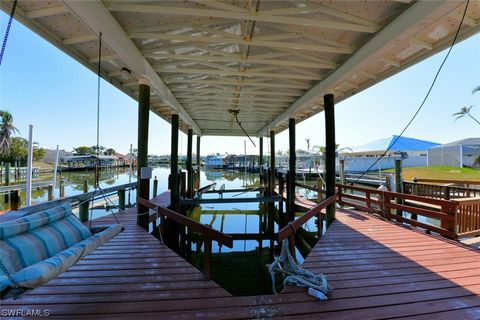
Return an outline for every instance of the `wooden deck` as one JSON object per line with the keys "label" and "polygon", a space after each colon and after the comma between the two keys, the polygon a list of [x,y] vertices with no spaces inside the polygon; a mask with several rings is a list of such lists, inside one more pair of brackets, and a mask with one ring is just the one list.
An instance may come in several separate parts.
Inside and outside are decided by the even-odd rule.
{"label": "wooden deck", "polygon": [[[50,317],[76,318],[143,319],[243,319],[280,317],[286,319],[388,319],[397,318],[420,319],[480,319],[480,257],[479,252],[457,243],[404,228],[368,215],[348,211],[338,212],[336,220],[305,261],[304,266],[314,271],[326,273],[334,289],[327,302],[320,302],[309,296],[300,288],[286,288],[282,294],[274,296],[233,297],[135,224],[136,219],[134,209],[118,217],[125,226],[125,231],[80,261],[59,277],[15,300],[1,301],[3,309],[48,310]],[[115,223],[111,216],[94,221],[99,224]]]}

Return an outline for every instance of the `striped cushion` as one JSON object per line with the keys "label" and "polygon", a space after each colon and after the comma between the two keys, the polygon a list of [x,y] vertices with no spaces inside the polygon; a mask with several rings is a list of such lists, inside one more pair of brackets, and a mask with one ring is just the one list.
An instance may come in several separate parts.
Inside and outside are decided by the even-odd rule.
{"label": "striped cushion", "polygon": [[[55,208],[42,212],[33,214],[29,216],[30,220],[25,222],[24,218],[18,219],[18,222],[23,224],[21,228],[27,230],[22,233],[16,233],[20,228],[17,226],[13,226],[14,232],[4,226],[3,233],[8,235],[13,233],[15,235],[7,237],[0,241],[0,257],[5,266],[10,273],[14,273],[24,268],[53,256],[62,251],[84,240],[91,236],[90,232],[70,211],[65,210],[71,206],[63,206],[62,210]],[[59,216],[63,216],[63,219],[58,219]],[[37,216],[37,221],[32,217]],[[46,220],[48,224],[43,224]]]}
{"label": "striped cushion", "polygon": [[0,224],[0,239],[5,239],[10,237],[39,227],[43,225],[57,221],[63,218],[68,215],[72,215],[71,208],[71,204],[67,202],[59,206],[51,208],[47,210],[9,221]]}

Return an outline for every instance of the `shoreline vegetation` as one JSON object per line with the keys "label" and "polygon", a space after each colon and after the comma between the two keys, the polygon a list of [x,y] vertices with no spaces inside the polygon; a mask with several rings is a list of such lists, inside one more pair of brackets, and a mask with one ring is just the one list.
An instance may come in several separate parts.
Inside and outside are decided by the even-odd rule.
{"label": "shoreline vegetation", "polygon": [[[449,166],[427,166],[423,167],[406,167],[402,168],[403,177],[404,181],[412,181],[414,177],[418,178],[429,179],[460,180],[467,180],[480,181],[480,169],[468,168],[464,168]],[[389,169],[384,172],[394,173],[394,169]]]}

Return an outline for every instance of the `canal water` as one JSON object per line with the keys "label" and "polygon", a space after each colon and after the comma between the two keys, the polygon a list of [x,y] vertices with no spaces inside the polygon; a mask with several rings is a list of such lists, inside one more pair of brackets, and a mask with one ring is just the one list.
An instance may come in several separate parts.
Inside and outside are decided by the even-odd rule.
{"label": "canal water", "polygon": [[[272,293],[272,288],[267,266],[280,249],[276,240],[276,234],[284,218],[279,215],[278,205],[270,206],[265,203],[250,203],[241,200],[259,196],[259,191],[250,191],[260,186],[259,175],[254,173],[236,172],[224,170],[214,171],[201,170],[200,185],[204,186],[216,182],[215,190],[219,190],[224,184],[226,189],[240,189],[236,192],[223,194],[223,198],[239,199],[237,203],[219,204],[204,204],[188,209],[186,213],[191,218],[197,221],[234,237],[233,248],[219,246],[216,242],[212,242],[212,279],[234,295],[255,295]],[[94,191],[94,171],[80,171],[78,172],[64,172],[58,177],[57,188],[54,192],[56,198],[59,194],[58,184],[62,178],[65,184],[65,196],[73,196],[83,192],[84,180],[88,183],[89,191]],[[106,188],[136,181],[136,171],[130,172],[128,168],[117,168],[119,169],[102,170],[100,176],[100,188]],[[304,227],[297,231],[301,244],[297,251],[297,259],[301,262],[316,242],[316,227],[312,218]],[[202,268],[202,241],[200,237],[191,234],[187,250],[179,251],[189,262],[200,269]],[[168,166],[153,168],[152,177],[156,177],[158,181],[158,194],[167,190],[170,170]],[[33,190],[32,202],[37,203],[47,201],[48,193],[46,189]],[[4,201],[4,197],[0,197],[0,210],[9,210],[9,204]],[[35,182],[52,180],[52,175],[45,175],[37,178]],[[109,213],[105,210],[95,210],[93,218]],[[203,198],[219,198],[219,193],[203,194]],[[132,203],[136,197],[134,189],[127,197]],[[25,193],[21,192],[22,206],[25,205]],[[152,178],[150,194],[153,195],[153,180]],[[277,276],[279,280],[277,288],[281,287],[281,277]]]}
{"label": "canal water", "polygon": [[[215,171],[201,170],[200,185],[204,186],[216,182],[216,191],[225,185],[225,189],[239,189],[238,192],[223,193],[223,198],[237,199],[239,202],[229,203],[204,204],[187,209],[186,214],[193,219],[234,237],[233,248],[219,246],[217,242],[212,242],[212,263],[211,278],[232,294],[239,296],[268,294],[272,293],[272,285],[267,267],[273,260],[274,256],[279,254],[280,250],[276,234],[285,223],[284,217],[279,214],[278,204],[272,205],[261,203],[244,202],[244,198],[254,198],[259,196],[259,192],[254,190],[260,186],[259,175],[254,173],[236,172],[223,170]],[[94,191],[94,171],[80,171],[78,172],[63,172],[57,182],[57,188],[54,192],[57,198],[59,194],[59,180],[64,179],[66,197],[83,193],[84,180],[88,182],[89,191]],[[311,219],[296,232],[296,258],[302,263],[317,241],[315,219]],[[107,170],[102,170],[100,176],[100,188],[106,188],[136,181],[136,170],[131,173],[127,167]],[[186,239],[182,249],[177,251],[197,268],[202,269],[202,238],[191,233]],[[158,194],[168,189],[168,176],[171,169],[167,166],[153,168],[152,176],[158,180]],[[33,190],[32,203],[47,202],[47,189]],[[301,188],[298,192],[307,198],[316,198],[316,193]],[[9,206],[4,196],[0,196],[0,210],[8,210]],[[135,190],[127,192],[127,200],[132,206],[136,195]],[[93,218],[109,213],[108,210],[94,210]],[[51,174],[38,177],[35,182],[52,180]],[[202,198],[220,198],[219,193],[206,193]],[[277,289],[281,287],[282,278],[277,276]],[[21,198],[24,206],[26,197],[23,191]],[[314,184],[315,181],[301,181],[306,184]],[[153,193],[153,179],[151,179],[151,196]],[[437,221],[424,221],[434,225]],[[295,213],[298,218],[303,213]],[[427,219],[419,216],[419,220]],[[118,201],[113,197],[114,204]]]}

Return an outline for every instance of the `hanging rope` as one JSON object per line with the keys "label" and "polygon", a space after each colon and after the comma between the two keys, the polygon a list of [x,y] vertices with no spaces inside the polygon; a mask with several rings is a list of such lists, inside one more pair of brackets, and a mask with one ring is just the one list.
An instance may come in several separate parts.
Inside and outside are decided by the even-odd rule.
{"label": "hanging rope", "polygon": [[12,8],[9,19],[6,30],[0,54],[0,67],[2,62],[4,53],[6,48],[8,38],[11,26],[16,8],[17,4],[17,0],[14,0]]}
{"label": "hanging rope", "polygon": [[327,300],[327,293],[332,290],[332,287],[328,285],[327,279],[324,274],[315,274],[308,270],[301,268],[297,262],[292,256],[290,252],[288,239],[284,239],[283,242],[280,256],[276,257],[273,263],[268,267],[272,282],[272,291],[276,294],[278,294],[276,287],[276,272],[282,273],[286,276],[283,283],[285,287],[287,284],[303,287],[307,287],[310,295],[314,296],[320,300]]}

